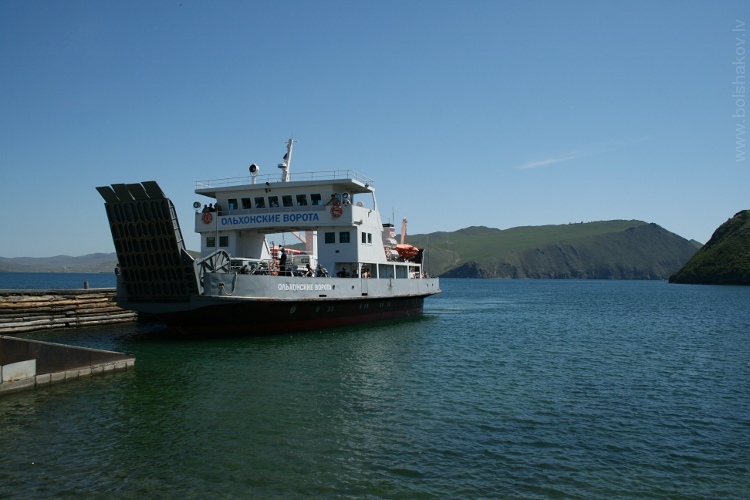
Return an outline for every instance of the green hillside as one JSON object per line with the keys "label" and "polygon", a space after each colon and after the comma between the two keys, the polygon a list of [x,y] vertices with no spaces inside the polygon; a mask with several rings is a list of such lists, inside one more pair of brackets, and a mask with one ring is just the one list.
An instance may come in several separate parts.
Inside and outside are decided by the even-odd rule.
{"label": "green hillside", "polygon": [[[427,249],[424,264],[429,274],[447,277],[514,278],[641,279],[666,279],[687,262],[701,245],[686,240],[656,225],[634,220],[617,220],[573,224],[518,227],[504,230],[484,227],[469,227],[453,232],[439,232],[408,237],[408,243]],[[112,272],[117,256],[113,253],[77,257],[61,256],[46,258],[0,258],[0,271],[79,272]]]}
{"label": "green hillside", "polygon": [[729,284],[750,285],[750,210],[745,210],[738,213],[718,228],[704,247],[699,250],[684,267],[670,277],[670,282],[677,283],[710,284]]}
{"label": "green hillside", "polygon": [[442,232],[409,237],[408,242],[417,246],[425,246],[429,249],[425,265],[431,274],[447,277],[522,278],[637,279],[665,279],[688,260],[699,246],[663,229],[657,225],[634,220],[616,220],[562,225],[530,226],[502,230],[483,227],[472,227],[449,233]]}

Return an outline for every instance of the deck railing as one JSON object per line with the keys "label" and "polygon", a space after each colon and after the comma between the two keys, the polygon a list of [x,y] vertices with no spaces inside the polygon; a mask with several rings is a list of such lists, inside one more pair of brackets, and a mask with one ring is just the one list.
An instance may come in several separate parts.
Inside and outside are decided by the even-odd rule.
{"label": "deck railing", "polygon": [[[337,180],[351,179],[373,187],[375,181],[367,177],[354,170],[331,170],[329,171],[303,172],[292,172],[289,174],[290,182]],[[201,189],[223,187],[248,184],[253,184],[253,178],[256,184],[273,183],[281,182],[280,173],[274,174],[266,174],[258,175],[254,177],[250,175],[240,177],[236,177],[208,180],[200,180],[195,182],[195,189]]]}

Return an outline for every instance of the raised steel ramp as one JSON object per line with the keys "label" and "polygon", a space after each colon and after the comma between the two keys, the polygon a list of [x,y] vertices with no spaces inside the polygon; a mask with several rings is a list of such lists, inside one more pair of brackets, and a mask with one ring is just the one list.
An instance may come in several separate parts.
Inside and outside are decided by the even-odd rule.
{"label": "raised steel ramp", "polygon": [[105,201],[105,206],[116,251],[127,293],[127,302],[181,302],[190,300],[190,296],[200,293],[201,289],[194,260],[187,251],[182,235],[174,206],[155,181],[146,181],[139,184],[116,184],[96,188]]}

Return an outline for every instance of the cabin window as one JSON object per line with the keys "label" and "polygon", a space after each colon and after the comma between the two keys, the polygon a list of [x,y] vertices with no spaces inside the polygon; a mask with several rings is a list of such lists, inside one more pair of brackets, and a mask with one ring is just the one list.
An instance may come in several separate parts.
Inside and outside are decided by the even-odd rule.
{"label": "cabin window", "polygon": [[279,205],[278,196],[269,196],[268,201],[269,199],[269,208],[272,208],[279,207]]}
{"label": "cabin window", "polygon": [[228,199],[228,209],[231,210],[237,210],[238,208],[238,204],[237,199]]}
{"label": "cabin window", "polygon": [[310,196],[312,205],[322,205],[322,199],[320,194],[311,194]]}
{"label": "cabin window", "polygon": [[325,235],[325,244],[331,244],[335,243],[335,232],[326,232]]}
{"label": "cabin window", "polygon": [[213,236],[210,236],[206,237],[206,247],[211,248],[217,247],[216,246],[216,238]]}
{"label": "cabin window", "polygon": [[255,204],[256,208],[265,208],[265,201],[264,197],[256,197],[255,200]]}
{"label": "cabin window", "polygon": [[251,199],[249,198],[242,198],[241,200],[243,209],[251,209],[252,207]]}
{"label": "cabin window", "polygon": [[306,206],[308,205],[307,201],[307,198],[305,194],[298,194],[296,197],[297,202],[297,206]]}
{"label": "cabin window", "polygon": [[363,232],[361,235],[361,243],[364,244],[367,242],[367,234]]}
{"label": "cabin window", "polygon": [[282,198],[283,206],[286,207],[293,207],[293,199],[291,195],[283,195]]}
{"label": "cabin window", "polygon": [[219,246],[222,247],[228,247],[229,245],[229,237],[227,236],[220,236],[219,239]]}
{"label": "cabin window", "polygon": [[372,244],[372,233],[367,233],[367,242],[368,244]]}
{"label": "cabin window", "polygon": [[339,239],[340,243],[350,243],[350,232],[347,231],[343,231],[339,233]]}

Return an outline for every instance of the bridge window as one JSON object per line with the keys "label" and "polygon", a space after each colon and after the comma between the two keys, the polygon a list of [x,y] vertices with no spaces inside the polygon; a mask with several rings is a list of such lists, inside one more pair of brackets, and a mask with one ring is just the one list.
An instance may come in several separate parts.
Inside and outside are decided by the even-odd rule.
{"label": "bridge window", "polygon": [[268,201],[269,199],[269,208],[272,208],[279,207],[279,205],[278,196],[269,196]]}
{"label": "bridge window", "polygon": [[347,231],[343,231],[339,233],[339,239],[340,243],[350,243],[350,232]]}
{"label": "bridge window", "polygon": [[322,205],[322,199],[320,194],[311,194],[310,196],[312,205]]}
{"label": "bridge window", "polygon": [[208,236],[210,237],[206,237],[206,247],[208,248],[212,248],[216,247],[216,238],[213,236]]}
{"label": "bridge window", "polygon": [[243,209],[251,209],[252,207],[251,199],[249,198],[242,198],[241,200]]}
{"label": "bridge window", "polygon": [[256,208],[265,208],[265,201],[264,197],[257,197],[256,196],[255,201]]}
{"label": "bridge window", "polygon": [[293,200],[291,195],[283,195],[282,198],[282,202],[284,207],[290,207],[294,206],[293,204]]}
{"label": "bridge window", "polygon": [[306,206],[308,205],[307,200],[307,198],[305,194],[299,194],[296,196],[297,202],[297,206]]}
{"label": "bridge window", "polygon": [[229,237],[227,236],[220,236],[219,239],[219,246],[222,247],[228,247],[229,245]]}
{"label": "bridge window", "polygon": [[325,235],[325,244],[331,244],[335,243],[335,232],[326,232]]}
{"label": "bridge window", "polygon": [[238,204],[237,199],[228,199],[228,209],[231,210],[237,210],[238,208]]}

